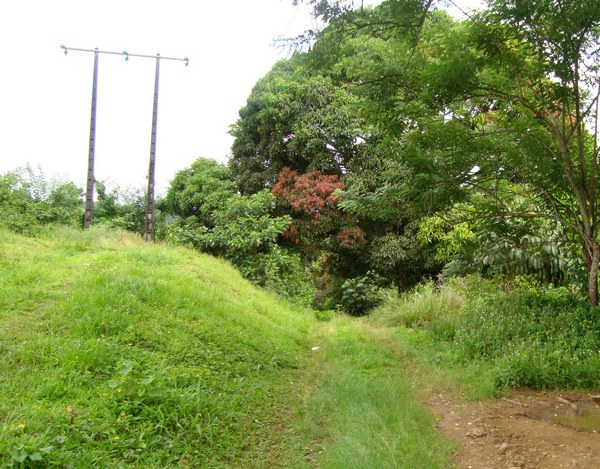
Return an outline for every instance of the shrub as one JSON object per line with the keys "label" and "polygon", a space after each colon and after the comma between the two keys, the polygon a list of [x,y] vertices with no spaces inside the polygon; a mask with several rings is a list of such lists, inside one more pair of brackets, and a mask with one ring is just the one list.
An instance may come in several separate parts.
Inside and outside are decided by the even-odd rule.
{"label": "shrub", "polygon": [[0,211],[3,224],[8,228],[18,233],[27,234],[38,234],[41,230],[41,226],[50,223],[56,223],[68,225],[76,225],[81,222],[83,213],[82,192],[75,184],[57,179],[47,180],[41,170],[35,171],[30,165],[0,176]]}
{"label": "shrub", "polygon": [[340,302],[344,311],[354,316],[360,316],[366,314],[377,306],[381,301],[381,296],[375,280],[372,275],[368,274],[364,276],[346,280],[341,287],[341,297]]}
{"label": "shrub", "polygon": [[525,386],[535,388],[576,388],[591,389],[600,387],[600,308],[591,308],[580,294],[566,288],[543,288],[525,279],[517,279],[508,286],[500,280],[483,280],[476,276],[454,279],[437,290],[430,282],[401,297],[390,297],[373,313],[372,320],[378,324],[410,328],[413,339],[409,343],[430,360],[473,370],[482,367],[489,370],[496,388]]}
{"label": "shrub", "polygon": [[[376,322],[389,326],[402,326],[413,328],[423,327],[436,324],[436,328],[443,327],[438,323],[445,318],[455,318],[465,301],[465,295],[451,286],[443,286],[436,288],[432,282],[416,286],[411,292],[399,296],[395,294],[389,297],[385,303],[377,311],[375,318]],[[446,327],[451,327],[446,321]],[[447,332],[441,335],[448,335]]]}
{"label": "shrub", "polygon": [[311,273],[308,268],[302,265],[300,256],[294,254],[290,254],[284,249],[274,245],[269,253],[262,256],[260,260],[264,265],[265,287],[269,290],[273,291],[284,298],[294,303],[309,307],[313,300],[316,292]]}
{"label": "shrub", "polygon": [[584,299],[564,288],[544,290],[517,290],[485,296],[465,306],[458,323],[455,339],[459,359],[463,361],[488,360],[495,363],[497,385],[501,387],[526,386],[538,388],[555,387],[571,388],[576,387],[596,387],[600,385],[600,378],[597,373],[597,366],[600,361],[600,322],[597,309],[589,308]]}
{"label": "shrub", "polygon": [[[146,195],[144,189],[128,190],[123,191],[118,187],[113,187],[109,192],[105,183],[97,180],[95,185],[97,196],[97,200],[94,205],[94,209],[93,214],[94,224],[100,224],[123,229],[141,235],[145,234]],[[154,227],[155,231],[160,231],[164,224],[164,214],[161,213],[160,209],[156,208],[154,217]],[[161,206],[160,198],[156,203],[157,207]],[[157,238],[161,238],[160,233],[157,233]]]}

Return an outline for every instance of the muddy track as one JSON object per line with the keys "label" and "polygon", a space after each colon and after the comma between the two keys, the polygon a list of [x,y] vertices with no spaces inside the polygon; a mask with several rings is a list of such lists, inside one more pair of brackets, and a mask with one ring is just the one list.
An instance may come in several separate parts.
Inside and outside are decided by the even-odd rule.
{"label": "muddy track", "polygon": [[600,407],[594,404],[587,394],[568,392],[538,392],[526,391],[514,391],[510,396],[490,402],[480,403],[469,402],[444,394],[434,394],[426,402],[438,419],[438,428],[459,443],[460,448],[455,457],[457,465],[462,468],[483,469],[502,469],[506,468],[539,469],[569,468],[586,469],[600,469]]}

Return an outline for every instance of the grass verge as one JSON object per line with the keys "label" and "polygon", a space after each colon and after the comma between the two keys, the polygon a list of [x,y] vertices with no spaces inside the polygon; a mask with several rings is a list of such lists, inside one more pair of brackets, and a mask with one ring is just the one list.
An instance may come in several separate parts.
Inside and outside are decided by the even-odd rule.
{"label": "grass verge", "polygon": [[515,387],[594,390],[600,386],[600,379],[597,372],[600,366],[600,316],[597,308],[591,308],[577,292],[564,288],[533,287],[527,284],[512,289],[475,277],[463,279],[455,279],[452,286],[445,286],[438,290],[426,287],[390,300],[373,312],[369,320],[374,325],[394,327],[397,339],[408,347],[421,367],[428,367],[430,376],[460,384],[468,398],[479,399],[493,397]]}
{"label": "grass verge", "polygon": [[[146,244],[127,234],[98,230],[87,232],[54,228],[42,236],[32,239],[0,230],[0,454],[0,466],[19,467],[275,467],[291,451],[272,426],[274,409],[287,404],[280,397],[291,394],[291,382],[304,358],[313,317],[304,310],[295,309],[248,284],[229,264],[185,249]],[[281,455],[260,451],[265,439],[283,447]]]}

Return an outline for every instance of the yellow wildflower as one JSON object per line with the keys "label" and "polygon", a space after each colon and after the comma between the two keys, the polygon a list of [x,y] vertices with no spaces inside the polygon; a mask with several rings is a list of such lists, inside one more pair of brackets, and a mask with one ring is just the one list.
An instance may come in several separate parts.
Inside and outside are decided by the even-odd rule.
{"label": "yellow wildflower", "polygon": [[23,429],[27,426],[23,423],[19,423],[18,426],[19,429]]}

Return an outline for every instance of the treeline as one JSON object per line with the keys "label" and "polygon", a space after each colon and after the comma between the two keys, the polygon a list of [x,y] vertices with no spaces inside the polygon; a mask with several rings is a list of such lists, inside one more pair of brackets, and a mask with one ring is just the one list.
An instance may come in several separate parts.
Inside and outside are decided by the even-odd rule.
{"label": "treeline", "polygon": [[[600,4],[594,0],[532,0],[528,2],[489,0],[484,11],[456,21],[434,1],[386,0],[374,8],[355,6],[353,1],[307,1],[326,27],[288,42],[299,51],[279,62],[255,85],[230,132],[235,138],[227,166],[202,158],[175,176],[165,197],[156,204],[162,217],[156,238],[190,245],[230,260],[251,280],[296,301],[322,309],[341,308],[353,314],[363,314],[377,304],[385,288],[405,292],[425,280],[474,273],[510,284],[523,275],[543,286],[570,286],[585,294],[590,305],[597,306],[600,253],[598,214],[598,100],[600,89]],[[50,187],[41,196],[10,178],[4,177],[1,184],[14,189],[13,196],[0,195],[16,214],[23,199],[43,208],[53,204],[53,197],[66,197],[65,212],[32,216],[38,221],[64,221],[78,218],[77,189],[71,185]],[[138,232],[142,227],[143,194],[110,194],[99,184],[95,217]]]}
{"label": "treeline", "polygon": [[475,273],[512,282],[517,276],[530,276],[543,285],[574,285],[586,292],[590,305],[598,305],[598,125],[600,4],[595,1],[489,1],[484,11],[457,21],[431,1],[386,0],[374,8],[355,7],[353,2],[307,1],[327,27],[296,39],[296,45],[310,39],[311,48],[277,64],[255,86],[231,131],[235,138],[230,165],[236,185],[244,197],[268,191],[277,199],[273,214],[289,216],[291,221],[278,240],[278,246],[299,254],[304,264],[312,269],[318,289],[315,306],[340,305],[359,314],[377,301],[373,291],[392,286],[403,292],[428,278]]}
{"label": "treeline", "polygon": [[[292,256],[313,279],[316,290],[312,305],[319,308],[341,306],[349,312],[360,315],[377,303],[379,289],[393,287],[402,293],[428,278],[475,273],[510,283],[520,276],[528,276],[545,286],[571,285],[587,293],[589,304],[598,305],[598,156],[597,129],[600,5],[594,1],[490,1],[485,10],[459,22],[429,1],[388,0],[373,8],[354,7],[353,2],[308,1],[327,27],[296,39],[296,45],[311,40],[311,48],[279,63],[256,84],[231,131],[235,139],[228,169],[200,161],[180,174],[167,197],[170,211],[179,210],[178,237],[228,256],[251,277],[261,277],[276,256]],[[209,195],[214,185],[235,195],[235,200],[262,204],[263,211],[246,210],[255,220],[247,219],[246,231],[226,225],[241,213],[223,197],[219,208]],[[239,248],[238,235],[246,244],[243,253]],[[213,210],[220,215],[208,218],[205,212]],[[286,270],[274,269],[281,280]]]}

